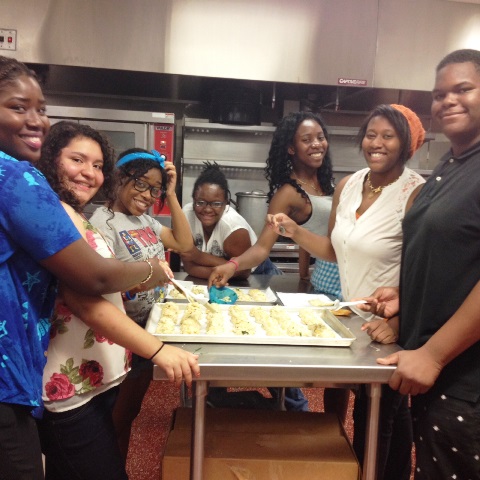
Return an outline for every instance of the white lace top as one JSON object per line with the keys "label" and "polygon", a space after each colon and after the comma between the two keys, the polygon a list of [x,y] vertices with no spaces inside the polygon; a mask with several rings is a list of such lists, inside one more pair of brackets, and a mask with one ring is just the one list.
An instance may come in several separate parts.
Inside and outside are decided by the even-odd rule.
{"label": "white lace top", "polygon": [[[341,194],[336,213],[336,221],[331,237],[332,243],[336,253],[341,281],[343,298],[346,300],[371,294],[378,286],[399,286],[399,279],[402,242],[402,224],[408,199],[417,186],[426,181],[418,174],[407,167],[395,183],[384,188],[376,201],[357,219],[356,212],[362,201],[362,193],[365,177],[370,169],[366,168],[354,173],[347,182]],[[356,310],[354,310],[366,319],[370,314]]]}

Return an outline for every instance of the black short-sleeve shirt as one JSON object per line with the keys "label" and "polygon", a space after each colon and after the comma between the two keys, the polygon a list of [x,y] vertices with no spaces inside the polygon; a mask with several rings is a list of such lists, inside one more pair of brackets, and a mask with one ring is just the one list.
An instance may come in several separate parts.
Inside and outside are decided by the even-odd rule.
{"label": "black short-sleeve shirt", "polygon": [[[403,226],[404,236],[401,275],[401,314],[399,344],[406,349],[415,349],[423,345],[457,310],[480,279],[480,142],[457,158],[450,152],[445,155],[424,186],[404,220]],[[445,367],[435,385],[435,390],[469,401],[477,401],[480,396],[480,342],[477,342]]]}

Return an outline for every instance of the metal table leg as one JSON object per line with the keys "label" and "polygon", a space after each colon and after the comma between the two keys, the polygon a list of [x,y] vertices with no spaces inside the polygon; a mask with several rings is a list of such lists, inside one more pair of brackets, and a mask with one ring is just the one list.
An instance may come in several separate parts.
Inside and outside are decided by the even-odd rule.
{"label": "metal table leg", "polygon": [[192,429],[192,436],[190,462],[190,480],[203,480],[203,475],[204,447],[205,435],[206,399],[208,387],[207,381],[199,381],[193,382],[193,406]]}
{"label": "metal table leg", "polygon": [[367,393],[369,397],[368,407],[367,422],[364,460],[363,471],[363,480],[376,480],[376,471],[377,453],[380,411],[381,384],[377,383],[374,383],[366,386]]}

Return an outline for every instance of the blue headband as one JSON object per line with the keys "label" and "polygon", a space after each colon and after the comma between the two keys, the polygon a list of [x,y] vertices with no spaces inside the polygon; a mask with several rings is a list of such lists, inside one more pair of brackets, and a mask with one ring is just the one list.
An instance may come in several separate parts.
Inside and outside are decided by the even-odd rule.
{"label": "blue headband", "polygon": [[127,155],[123,157],[116,163],[116,167],[119,167],[135,160],[144,159],[152,160],[158,163],[162,169],[163,167],[164,169],[166,157],[155,150],[151,150],[151,153],[145,152],[135,152]]}

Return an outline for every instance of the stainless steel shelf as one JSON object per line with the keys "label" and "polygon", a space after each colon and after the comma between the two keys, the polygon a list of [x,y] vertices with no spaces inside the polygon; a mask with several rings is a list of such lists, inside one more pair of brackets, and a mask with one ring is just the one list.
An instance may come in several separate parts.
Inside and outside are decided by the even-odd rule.
{"label": "stainless steel shelf", "polygon": [[239,169],[244,168],[264,169],[267,163],[263,162],[247,162],[240,160],[235,161],[233,160],[225,160],[213,158],[205,159],[207,158],[187,158],[183,159],[183,165],[194,166],[198,166],[203,168],[203,162],[215,160],[221,167],[230,167]]}
{"label": "stainless steel shelf", "polygon": [[[207,134],[211,132],[217,131],[249,133],[253,133],[259,135],[268,134],[272,134],[276,128],[275,126],[257,125],[231,125],[227,124],[211,123],[207,121],[200,121],[185,121],[184,129],[188,132],[199,133],[203,133]],[[329,125],[328,130],[329,135],[352,136],[357,136],[359,129],[356,127],[330,126]]]}
{"label": "stainless steel shelf", "polygon": [[213,123],[206,121],[185,121],[184,127],[186,132],[203,133],[207,134],[214,131],[236,132],[245,133],[245,132],[260,135],[269,134],[269,135],[275,131],[275,126],[243,125],[236,125]]}

